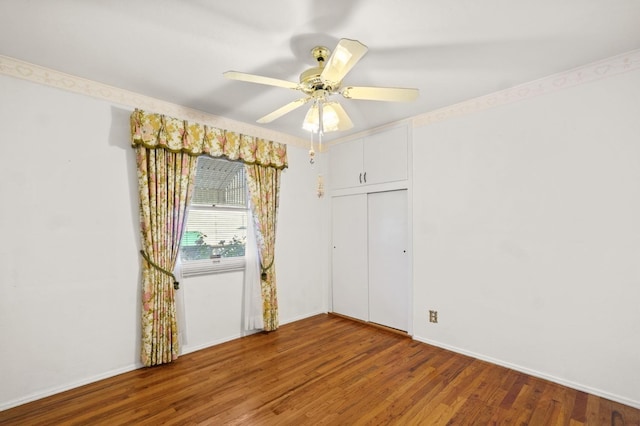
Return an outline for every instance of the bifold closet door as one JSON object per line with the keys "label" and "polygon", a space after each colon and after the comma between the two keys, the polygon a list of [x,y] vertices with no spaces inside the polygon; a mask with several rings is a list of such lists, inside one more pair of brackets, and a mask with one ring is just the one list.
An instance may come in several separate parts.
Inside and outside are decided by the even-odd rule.
{"label": "bifold closet door", "polygon": [[400,330],[407,331],[409,318],[408,227],[407,190],[398,190],[386,192],[372,193],[368,195],[368,262],[369,298],[369,321],[394,328]]}
{"label": "bifold closet door", "polygon": [[362,194],[339,197],[333,197],[332,202],[332,286],[333,312],[349,316],[361,320],[368,321],[369,312],[368,303],[367,258],[367,194]]}

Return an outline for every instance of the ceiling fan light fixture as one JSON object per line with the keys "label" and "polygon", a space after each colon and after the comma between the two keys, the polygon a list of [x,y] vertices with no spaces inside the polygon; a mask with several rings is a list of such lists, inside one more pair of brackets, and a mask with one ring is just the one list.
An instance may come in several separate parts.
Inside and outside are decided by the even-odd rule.
{"label": "ceiling fan light fixture", "polygon": [[338,118],[337,126],[337,130],[342,131],[348,130],[353,127],[353,123],[340,103],[333,101],[328,103],[324,105],[330,104],[331,110],[335,113]]}
{"label": "ceiling fan light fixture", "polygon": [[339,130],[340,119],[336,110],[334,107],[333,103],[325,103],[321,106],[322,110],[322,117],[323,131],[334,131]]}
{"label": "ceiling fan light fixture", "polygon": [[317,133],[319,128],[319,117],[317,105],[314,103],[309,109],[306,114],[303,123],[302,128],[307,131]]}
{"label": "ceiling fan light fixture", "polygon": [[[312,105],[308,111],[303,122],[303,129],[317,134],[321,127],[324,134],[325,133],[339,130],[343,130],[341,121],[345,118],[350,122],[341,106],[336,102],[317,102]],[[320,118],[320,108],[322,108],[322,120]],[[319,124],[322,121],[322,125]]]}

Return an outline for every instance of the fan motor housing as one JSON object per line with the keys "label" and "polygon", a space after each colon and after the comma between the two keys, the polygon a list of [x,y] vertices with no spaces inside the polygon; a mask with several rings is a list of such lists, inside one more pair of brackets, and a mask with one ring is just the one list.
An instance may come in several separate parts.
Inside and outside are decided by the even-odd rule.
{"label": "fan motor housing", "polygon": [[307,70],[300,74],[300,81],[302,89],[305,93],[310,94],[318,90],[323,90],[331,92],[335,90],[335,88],[327,85],[323,82],[320,76],[324,68],[322,67],[315,67]]}
{"label": "fan motor housing", "polygon": [[319,66],[308,69],[300,74],[300,78],[299,78],[302,89],[306,94],[310,95],[319,90],[330,92],[334,92],[339,88],[336,86],[331,86],[322,81],[321,77],[320,77],[324,68],[325,62],[330,56],[331,52],[327,47],[321,46],[316,46],[311,50],[311,54],[318,63]]}

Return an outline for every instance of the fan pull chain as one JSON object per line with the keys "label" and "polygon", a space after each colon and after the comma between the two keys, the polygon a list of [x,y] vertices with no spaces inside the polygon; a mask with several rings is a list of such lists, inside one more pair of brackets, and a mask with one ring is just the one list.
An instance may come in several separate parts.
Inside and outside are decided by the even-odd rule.
{"label": "fan pull chain", "polygon": [[[317,186],[317,194],[318,198],[321,198],[324,194],[324,185],[322,173],[318,175]],[[319,136],[318,151],[322,153],[322,137],[323,133],[320,126],[319,131]]]}
{"label": "fan pull chain", "polygon": [[315,153],[313,145],[313,131],[311,131],[310,134],[310,143],[309,158],[309,162],[312,166],[315,162]]}

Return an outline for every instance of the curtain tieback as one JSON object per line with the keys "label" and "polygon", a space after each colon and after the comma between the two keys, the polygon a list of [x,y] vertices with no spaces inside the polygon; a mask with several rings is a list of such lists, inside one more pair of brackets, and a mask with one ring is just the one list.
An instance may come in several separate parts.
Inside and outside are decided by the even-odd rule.
{"label": "curtain tieback", "polygon": [[267,271],[273,266],[274,262],[275,259],[273,258],[270,263],[266,267],[261,264],[261,268],[262,272],[261,275],[261,279],[266,281],[267,277]]}
{"label": "curtain tieback", "polygon": [[163,268],[151,260],[144,250],[140,250],[140,253],[147,262],[152,266],[158,270],[171,277],[173,280],[174,289],[177,290],[179,289],[179,283],[173,273]]}

